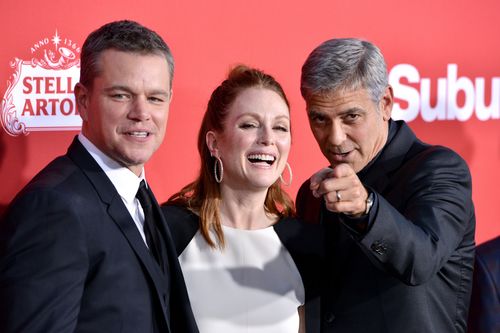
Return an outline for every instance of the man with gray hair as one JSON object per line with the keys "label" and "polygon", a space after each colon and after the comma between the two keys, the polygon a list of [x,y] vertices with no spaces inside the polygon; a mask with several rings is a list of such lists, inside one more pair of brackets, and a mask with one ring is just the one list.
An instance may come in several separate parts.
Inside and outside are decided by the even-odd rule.
{"label": "man with gray hair", "polygon": [[386,65],[382,55],[376,45],[357,39],[333,39],[322,43],[310,54],[302,68],[301,91],[305,101],[311,129],[322,152],[329,162],[329,167],[321,169],[302,185],[297,197],[297,210],[299,215],[308,221],[322,224],[326,242],[326,250],[321,289],[321,332],[348,333],[410,333],[433,333],[465,332],[470,297],[474,252],[475,215],[471,195],[471,177],[466,163],[449,148],[422,143],[404,122],[391,120],[391,113],[394,100],[392,87],[388,84]]}

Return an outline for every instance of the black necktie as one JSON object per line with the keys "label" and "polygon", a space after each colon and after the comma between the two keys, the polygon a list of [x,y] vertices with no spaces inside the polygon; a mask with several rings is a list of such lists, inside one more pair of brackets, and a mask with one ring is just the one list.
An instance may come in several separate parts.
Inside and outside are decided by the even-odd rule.
{"label": "black necktie", "polygon": [[136,195],[143,209],[144,213],[144,230],[146,241],[148,245],[150,252],[156,260],[162,269],[164,268],[164,261],[162,257],[162,242],[160,234],[155,222],[155,213],[151,196],[150,192],[147,188],[144,180],[142,180],[139,187],[138,191]]}

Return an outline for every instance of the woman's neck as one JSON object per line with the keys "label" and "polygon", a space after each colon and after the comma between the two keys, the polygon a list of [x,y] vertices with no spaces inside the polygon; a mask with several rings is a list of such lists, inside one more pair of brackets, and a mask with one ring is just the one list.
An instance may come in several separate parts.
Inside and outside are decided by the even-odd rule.
{"label": "woman's neck", "polygon": [[221,187],[221,202],[219,211],[220,213],[221,223],[226,226],[239,229],[247,229],[247,230],[267,228],[277,222],[277,216],[267,213],[266,213],[264,205],[267,193],[267,190],[258,192],[245,190],[244,191],[231,189],[226,187]]}

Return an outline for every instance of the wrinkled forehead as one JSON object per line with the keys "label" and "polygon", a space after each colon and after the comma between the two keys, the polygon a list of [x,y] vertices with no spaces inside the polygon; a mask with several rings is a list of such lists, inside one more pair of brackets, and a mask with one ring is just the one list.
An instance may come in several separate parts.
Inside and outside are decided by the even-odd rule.
{"label": "wrinkled forehead", "polygon": [[319,97],[324,98],[328,98],[333,96],[344,95],[348,94],[354,91],[361,90],[365,90],[368,94],[374,103],[378,103],[383,94],[383,91],[379,91],[378,87],[374,87],[370,85],[370,83],[358,78],[359,79],[353,78],[355,79],[338,82],[328,82],[321,85],[316,86],[316,88],[312,87],[302,87],[302,93],[306,103],[312,99],[316,99]]}
{"label": "wrinkled forehead", "polygon": [[[169,74],[169,80],[171,80],[172,73],[172,69],[167,57],[164,52],[157,50],[140,51],[130,50],[122,50],[115,48],[111,47],[101,51],[96,56],[92,65],[93,66],[94,78],[100,76],[104,70],[109,68],[109,65],[122,58],[148,58],[152,57],[164,60],[164,64],[168,70]],[[104,64],[108,65],[107,68]],[[163,61],[159,62],[163,64]]]}
{"label": "wrinkled forehead", "polygon": [[370,103],[376,105],[376,104],[372,99],[367,89],[360,87],[356,87],[354,88],[342,88],[331,90],[309,95],[306,99],[306,107],[308,111],[313,109],[325,107],[331,108],[338,107],[345,104],[365,104]]}

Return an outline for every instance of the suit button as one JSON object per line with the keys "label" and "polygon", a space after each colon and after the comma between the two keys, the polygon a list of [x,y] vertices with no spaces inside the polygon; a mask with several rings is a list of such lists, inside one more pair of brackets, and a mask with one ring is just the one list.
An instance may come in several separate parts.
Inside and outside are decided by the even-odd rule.
{"label": "suit button", "polygon": [[382,255],[386,253],[387,252],[387,248],[386,244],[383,243],[379,241],[375,241],[370,247],[374,252],[380,255]]}
{"label": "suit button", "polygon": [[329,324],[330,324],[335,320],[335,316],[334,313],[329,313],[325,315],[325,321]]}

